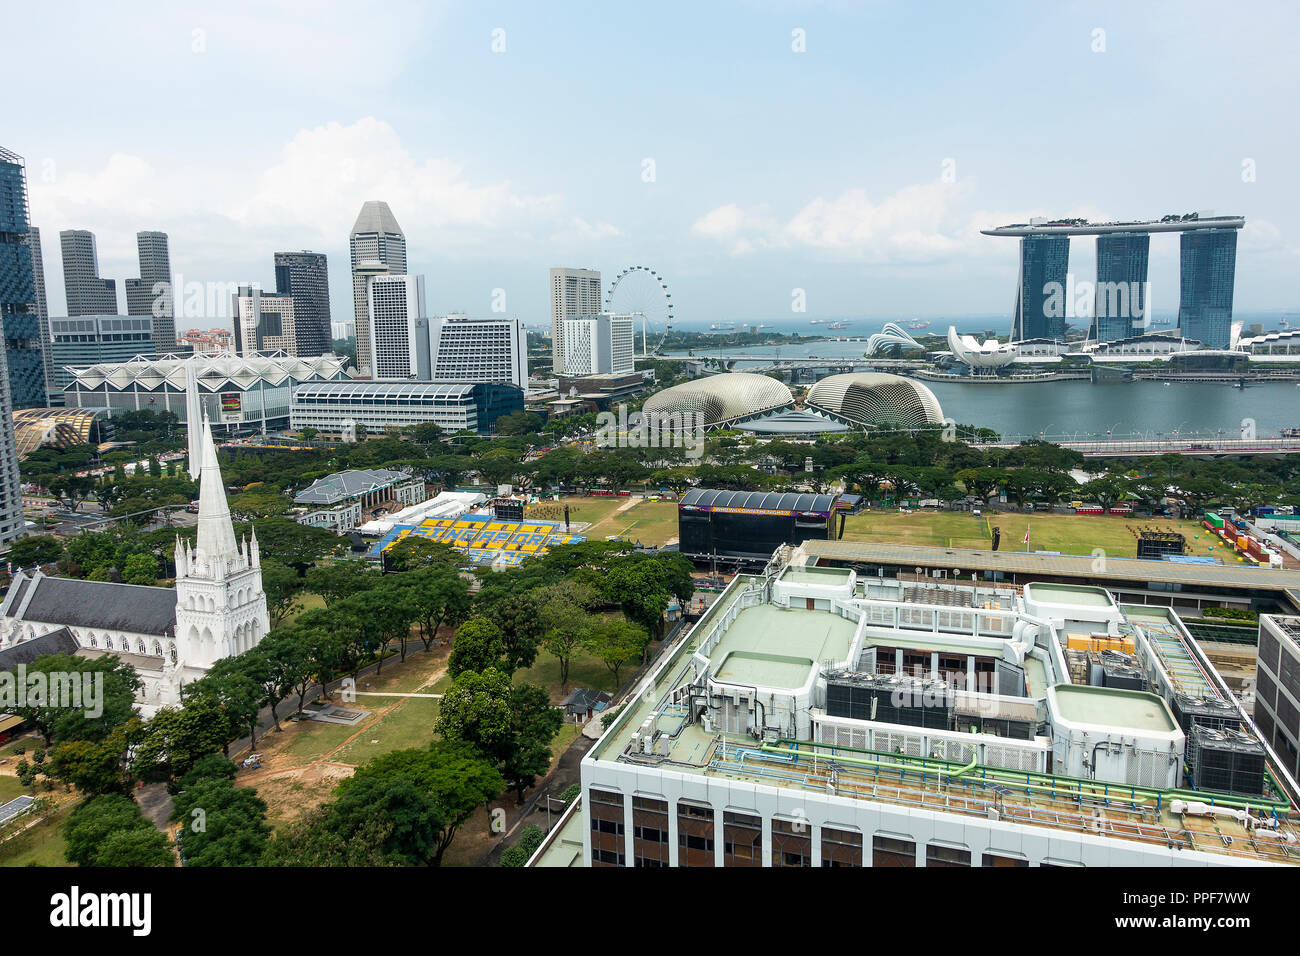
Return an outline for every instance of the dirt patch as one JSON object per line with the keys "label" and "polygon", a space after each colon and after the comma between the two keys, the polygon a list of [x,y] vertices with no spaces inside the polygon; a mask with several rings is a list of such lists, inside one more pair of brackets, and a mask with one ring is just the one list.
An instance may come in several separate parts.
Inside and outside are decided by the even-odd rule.
{"label": "dirt patch", "polygon": [[[355,766],[337,760],[337,755],[358,739],[364,738],[387,714],[404,703],[407,698],[358,696],[356,700],[342,705],[367,710],[370,714],[357,725],[341,725],[309,720],[294,721],[286,719],[296,707],[296,697],[287,708],[279,732],[272,730],[258,740],[257,751],[262,754],[262,768],[239,773],[236,784],[255,788],[267,805],[269,822],[277,828],[329,800],[338,783],[355,773]],[[407,661],[387,663],[380,674],[366,676],[359,681],[358,692],[425,693],[446,674],[449,648],[436,641],[429,652],[408,656]],[[341,698],[336,690],[331,702],[341,704]]]}

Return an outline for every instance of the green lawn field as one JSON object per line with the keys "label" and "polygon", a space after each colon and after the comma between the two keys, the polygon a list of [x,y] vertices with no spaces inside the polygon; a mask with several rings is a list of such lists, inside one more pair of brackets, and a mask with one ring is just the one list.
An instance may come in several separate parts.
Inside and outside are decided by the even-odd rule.
{"label": "green lawn field", "polygon": [[589,540],[601,540],[609,536],[617,536],[634,542],[639,541],[644,545],[660,546],[676,540],[678,534],[677,503],[669,501],[638,500],[637,504],[626,511],[611,514],[586,532]]}
{"label": "green lawn field", "polygon": [[1088,555],[1098,548],[1116,557],[1136,557],[1137,530],[1179,531],[1188,538],[1189,552],[1225,557],[1227,552],[1221,543],[1216,546],[1196,521],[1138,517],[1008,513],[990,514],[986,511],[983,517],[975,518],[968,513],[948,512],[902,514],[897,512],[869,512],[847,518],[843,539],[906,545],[947,547],[987,550],[990,546],[992,527],[1001,529],[1000,551],[1023,551],[1026,528],[1030,531],[1029,549]]}

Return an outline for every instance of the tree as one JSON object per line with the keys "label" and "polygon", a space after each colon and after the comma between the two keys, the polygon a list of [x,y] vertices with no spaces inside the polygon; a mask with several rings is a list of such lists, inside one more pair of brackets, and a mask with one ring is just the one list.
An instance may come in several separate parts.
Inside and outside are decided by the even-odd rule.
{"label": "tree", "polygon": [[416,579],[410,593],[416,612],[420,638],[427,652],[440,629],[443,625],[457,626],[468,617],[471,604],[468,583],[456,571],[434,568],[428,568],[414,572]]}
{"label": "tree", "polygon": [[491,667],[504,672],[505,645],[502,633],[495,623],[485,617],[474,615],[457,628],[451,654],[448,663],[448,673],[453,678],[466,671],[483,671]]}
{"label": "tree", "polygon": [[308,569],[305,576],[306,587],[311,591],[321,596],[327,608],[332,606],[336,601],[355,593],[368,589],[378,583],[381,575],[369,566],[362,563],[350,561],[341,561],[313,566]]}
{"label": "tree", "polygon": [[496,761],[509,788],[516,792],[521,804],[526,788],[533,785],[536,776],[548,771],[551,757],[550,744],[562,723],[562,714],[550,705],[549,696],[544,689],[533,685],[512,686],[508,676],[492,667],[481,672],[463,671],[443,699],[436,728],[445,739],[466,741]]}
{"label": "tree", "polygon": [[502,761],[502,774],[509,788],[516,792],[518,804],[522,804],[526,789],[533,786],[537,777],[547,774],[552,758],[550,747],[563,722],[562,712],[550,704],[549,694],[540,686],[525,684],[511,687],[510,697],[512,744],[509,752]]}
{"label": "tree", "polygon": [[[42,686],[47,690],[39,694],[29,691],[21,707],[14,708],[15,712],[31,723],[41,735],[47,748],[55,741],[102,740],[116,728],[129,720],[134,712],[136,694],[142,684],[133,667],[114,655],[88,659],[73,655],[54,654],[37,657],[26,669],[29,687]],[[99,707],[89,697],[98,693]]]}
{"label": "tree", "polygon": [[179,793],[175,798],[172,819],[184,824],[179,842],[186,866],[251,866],[260,863],[271,831],[266,822],[266,805],[253,788],[235,786],[232,780],[222,775],[200,780]]}
{"label": "tree", "polygon": [[305,582],[294,569],[269,558],[262,562],[262,584],[266,598],[270,625],[272,629],[279,627],[290,614],[302,607],[298,600],[305,586]]}
{"label": "tree", "polygon": [[[249,672],[262,686],[264,704],[270,706],[276,731],[280,730],[277,707],[295,688],[301,685],[310,669],[310,658],[302,640],[292,629],[281,628],[270,631],[256,647],[244,654]],[[303,696],[300,692],[300,710]]]}
{"label": "tree", "polygon": [[426,568],[455,569],[464,559],[448,544],[441,542],[435,542],[419,535],[409,535],[390,547],[384,554],[389,571],[404,572]]}
{"label": "tree", "polygon": [[64,555],[63,543],[57,538],[47,535],[34,535],[14,541],[9,548],[7,559],[17,570],[55,563]]}
{"label": "tree", "polygon": [[611,670],[616,687],[621,686],[620,671],[624,665],[642,654],[648,642],[648,636],[643,628],[627,620],[619,618],[605,618],[596,623],[588,642],[588,647]]}
{"label": "tree", "polygon": [[81,866],[122,867],[153,866],[173,866],[175,862],[166,837],[144,818],[138,806],[128,797],[114,794],[94,797],[73,811],[64,827],[65,846],[64,853],[68,862]]}
{"label": "tree", "polygon": [[391,641],[400,640],[402,660],[412,623],[417,619],[418,612],[414,601],[408,591],[407,582],[396,576],[385,576],[377,586],[342,600],[330,609],[330,613],[347,634],[352,635],[359,649],[364,648],[379,655],[379,670],[382,669],[383,657]]}
{"label": "tree", "polygon": [[143,725],[139,718],[133,718],[126,723],[115,728],[106,736],[100,739],[75,739],[62,742],[55,747],[44,769],[47,776],[59,780],[88,794],[109,794],[126,792],[133,781],[133,772],[128,763],[128,757],[135,742],[141,737]]}
{"label": "tree", "polygon": [[362,818],[341,820],[334,815],[334,804],[326,804],[309,811],[291,823],[279,827],[268,843],[261,862],[268,866],[320,867],[326,866],[369,867],[395,865],[385,852],[394,826],[382,813],[376,812]]}
{"label": "tree", "polygon": [[224,738],[223,751],[244,731],[250,736],[250,747],[256,747],[257,717],[266,697],[261,680],[242,656],[220,658],[204,676],[182,688],[182,699],[188,705],[189,701],[203,700],[222,716],[218,725]]}
{"label": "tree", "polygon": [[529,668],[535,663],[543,632],[538,599],[531,592],[513,591],[491,606],[489,617],[500,631],[504,649],[504,662],[506,671],[510,673]]}
{"label": "tree", "polygon": [[224,713],[209,699],[196,699],[181,707],[163,707],[144,725],[142,737],[133,754],[133,764],[138,774],[145,778],[170,779],[182,777],[209,757],[221,759],[218,754],[227,742]]}
{"label": "tree", "polygon": [[152,586],[157,584],[158,572],[157,561],[150,555],[139,553],[128,556],[122,570],[123,577],[126,583],[137,585]]}
{"label": "tree", "polygon": [[573,654],[587,642],[590,633],[589,612],[599,603],[599,596],[591,586],[572,581],[562,581],[543,590],[539,616],[542,626],[542,646],[559,661],[562,690],[567,690],[569,668]]}
{"label": "tree", "polygon": [[394,751],[375,758],[360,767],[352,778],[344,781],[336,791],[341,801],[352,788],[362,787],[371,779],[408,781],[429,797],[437,810],[436,835],[430,857],[423,862],[438,867],[458,828],[478,808],[498,796],[504,785],[501,775],[489,761],[471,745],[462,741],[435,741],[426,748]]}

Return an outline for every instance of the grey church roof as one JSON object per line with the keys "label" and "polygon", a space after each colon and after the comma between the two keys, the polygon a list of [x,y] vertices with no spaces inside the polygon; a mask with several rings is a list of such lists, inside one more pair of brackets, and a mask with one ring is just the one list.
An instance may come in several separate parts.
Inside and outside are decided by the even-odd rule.
{"label": "grey church roof", "polygon": [[10,670],[20,664],[29,665],[39,657],[50,654],[74,654],[78,649],[77,641],[69,629],[64,626],[48,633],[0,651],[0,671]]}
{"label": "grey church roof", "polygon": [[18,620],[164,636],[173,633],[176,613],[176,591],[172,589],[64,578],[47,577],[38,573],[34,578],[17,577],[5,604],[5,613]]}

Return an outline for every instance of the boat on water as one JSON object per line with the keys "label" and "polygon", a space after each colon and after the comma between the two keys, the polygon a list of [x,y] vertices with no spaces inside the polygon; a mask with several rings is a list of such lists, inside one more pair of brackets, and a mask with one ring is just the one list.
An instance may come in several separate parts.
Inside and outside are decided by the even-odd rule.
{"label": "boat on water", "polygon": [[827,328],[830,330],[842,330],[847,329],[850,323],[843,321],[828,323]]}
{"label": "boat on water", "polygon": [[927,328],[931,325],[931,321],[927,320],[922,320],[916,319],[907,325],[908,330],[922,330]]}

